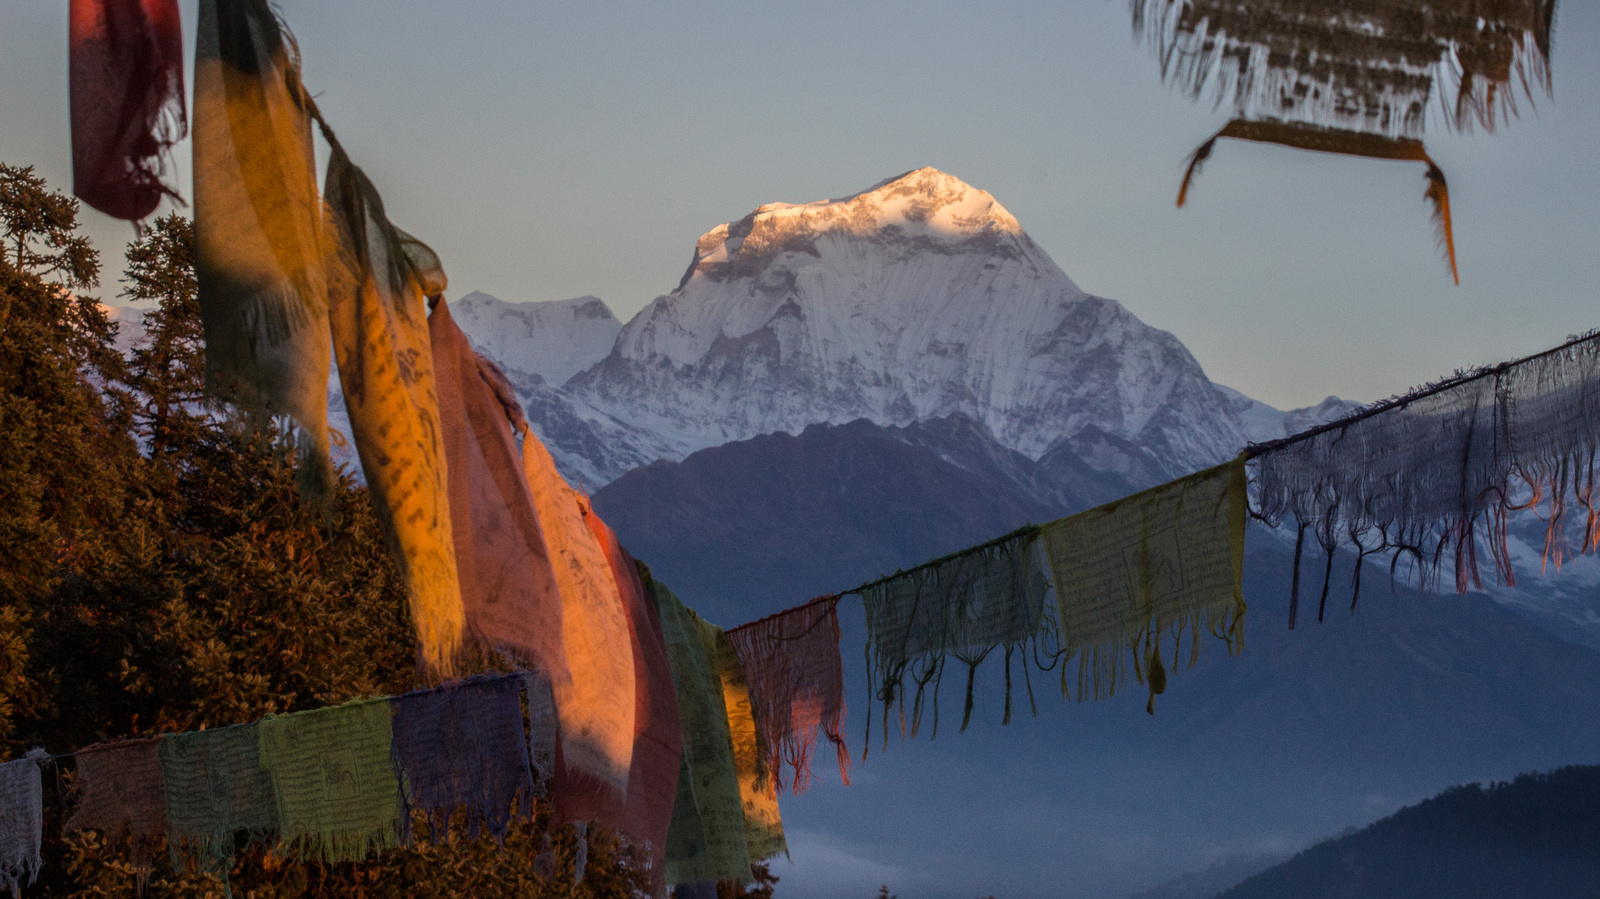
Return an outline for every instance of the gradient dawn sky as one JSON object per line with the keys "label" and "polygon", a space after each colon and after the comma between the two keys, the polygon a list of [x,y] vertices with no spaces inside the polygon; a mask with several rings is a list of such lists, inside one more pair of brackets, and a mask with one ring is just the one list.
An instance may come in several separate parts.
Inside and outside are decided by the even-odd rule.
{"label": "gradient dawn sky", "polygon": [[[1530,353],[1600,324],[1600,150],[1600,3],[1564,2],[1558,11],[1552,58],[1554,90],[1497,133],[1452,134],[1435,115],[1426,145],[1450,180],[1462,285],[1454,287],[1434,243],[1420,166],[1329,157],[1233,141],[1218,147],[1185,210],[1173,205],[1187,155],[1228,116],[1163,84],[1152,51],[1133,37],[1127,2],[686,4],[282,0],[281,8],[303,48],[306,80],[346,146],[379,186],[394,220],[441,251],[456,295],[479,289],[511,301],[599,295],[624,319],[678,283],[699,234],[769,201],[802,202],[849,194],[912,168],[931,164],[993,194],[1082,289],[1114,299],[1186,343],[1212,378],[1282,408],[1311,404],[1330,394],[1369,401],[1466,366]],[[0,0],[0,161],[34,165],[58,188],[70,188],[65,0]],[[88,212],[91,233],[109,258],[132,236],[129,227]],[[194,2],[184,3],[186,38],[192,41]]]}

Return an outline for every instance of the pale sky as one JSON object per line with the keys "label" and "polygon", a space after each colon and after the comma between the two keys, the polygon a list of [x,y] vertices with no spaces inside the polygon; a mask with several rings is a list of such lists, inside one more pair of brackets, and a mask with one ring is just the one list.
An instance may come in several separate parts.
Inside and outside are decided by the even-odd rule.
{"label": "pale sky", "polygon": [[[304,52],[306,80],[354,159],[372,175],[394,219],[442,253],[456,295],[480,289],[512,301],[599,295],[624,319],[678,283],[699,234],[769,201],[803,202],[850,194],[892,175],[931,164],[995,195],[1081,288],[1111,298],[1187,343],[1212,378],[1280,407],[1308,405],[1330,394],[1370,401],[1464,366],[1530,353],[1600,324],[1600,184],[1594,162],[1600,142],[1600,4],[1567,2],[1559,9],[1552,56],[1554,95],[1498,133],[1459,136],[1430,120],[1428,148],[1450,180],[1462,284],[1455,288],[1434,245],[1421,166],[1335,158],[1235,142],[1219,145],[1185,210],[1173,206],[1187,154],[1228,118],[1162,84],[1152,53],[1132,37],[1126,2],[1026,3],[554,4],[408,0],[283,0],[280,5]],[[0,161],[34,165],[60,189],[70,189],[65,0],[0,0]],[[89,212],[90,233],[114,265],[132,229]],[[192,41],[194,3],[184,2],[186,39]]]}

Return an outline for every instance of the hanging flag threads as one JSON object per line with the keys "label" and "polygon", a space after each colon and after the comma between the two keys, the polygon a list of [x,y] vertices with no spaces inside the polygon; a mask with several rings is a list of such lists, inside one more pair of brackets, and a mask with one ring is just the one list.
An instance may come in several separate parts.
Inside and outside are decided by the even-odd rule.
{"label": "hanging flag threads", "polygon": [[[1241,586],[1247,503],[1245,458],[1236,460],[1043,526],[1040,532],[1057,597],[1057,627],[1063,660],[1079,654],[1078,701],[1113,696],[1124,667],[1123,650],[1131,651],[1136,675],[1151,691],[1147,710],[1153,714],[1154,696],[1164,691],[1167,677],[1160,644],[1168,633],[1173,639],[1173,668],[1177,665],[1184,630],[1189,632],[1191,666],[1198,660],[1201,633],[1206,630],[1226,641],[1231,654],[1242,650],[1245,606]],[[1068,694],[1067,669],[1063,662],[1062,691]]]}
{"label": "hanging flag threads", "polygon": [[[451,813],[460,807],[466,810],[469,839],[476,838],[481,826],[501,842],[516,819],[532,818],[534,787],[523,720],[520,677],[473,678],[464,682],[393,698],[395,763],[401,772],[408,809],[426,812],[432,843],[445,843]],[[410,814],[403,816],[404,842],[411,842]]]}
{"label": "hanging flag threads", "polygon": [[727,631],[745,671],[755,719],[768,752],[767,766],[779,791],[783,789],[782,770],[787,766],[790,771],[790,787],[796,795],[806,790],[811,778],[811,756],[821,734],[836,748],[841,779],[848,786],[850,761],[843,734],[845,715],[843,667],[839,649],[841,635],[837,614],[838,596],[829,596]]}
{"label": "hanging flag threads", "polygon": [[34,749],[22,758],[0,764],[0,888],[9,889],[14,898],[20,899],[22,886],[33,884],[42,866],[42,767],[49,759],[42,749]]}
{"label": "hanging flag threads", "polygon": [[[1600,546],[1600,517],[1594,498],[1596,453],[1600,446],[1600,336],[1589,333],[1541,354],[1457,375],[1292,437],[1249,447],[1257,468],[1257,514],[1274,527],[1292,516],[1301,532],[1309,531],[1329,559],[1340,546],[1354,546],[1360,556],[1391,554],[1391,575],[1406,561],[1423,589],[1434,586],[1441,571],[1452,570],[1458,593],[1479,587],[1483,581],[1481,552],[1501,583],[1515,584],[1505,532],[1509,514],[1532,508],[1547,522],[1542,560],[1559,566],[1568,552],[1588,553]],[[1576,516],[1582,535],[1575,542],[1568,529]],[[1296,546],[1296,579],[1298,583],[1303,540]],[[1318,620],[1329,589],[1325,573]]]}
{"label": "hanging flag threads", "polygon": [[898,704],[901,735],[907,735],[905,681],[909,677],[915,685],[909,732],[914,737],[920,728],[928,685],[933,684],[931,736],[938,732],[938,694],[947,657],[952,656],[968,665],[961,731],[968,726],[974,706],[975,669],[996,648],[1004,648],[1008,675],[1004,720],[1009,722],[1011,710],[1009,667],[1012,652],[1038,635],[1048,580],[1036,550],[1038,528],[1029,526],[986,544],[924,564],[858,588],[867,614],[870,689],[883,707],[885,742],[891,713]]}
{"label": "hanging flag threads", "polygon": [[171,148],[186,136],[188,125],[185,108],[181,26],[177,0],[72,0],[69,7],[70,29],[69,65],[74,194],[88,205],[112,217],[138,222],[151,215],[163,197],[179,198],[169,182]]}
{"label": "hanging flag threads", "polygon": [[76,773],[74,787],[76,807],[64,826],[67,831],[90,829],[102,831],[108,841],[127,839],[131,844],[133,864],[141,886],[148,880],[159,845],[167,830],[166,799],[158,750],[159,739],[140,739],[88,747],[75,753]]}
{"label": "hanging flag threads", "polygon": [[448,479],[424,295],[443,291],[446,279],[431,250],[389,223],[375,188],[334,141],[330,154],[326,191],[335,251],[330,256],[330,319],[342,390],[357,448],[377,515],[407,585],[422,667],[441,679],[454,673],[463,641],[465,618],[447,492]]}
{"label": "hanging flag threads", "polygon": [[299,857],[326,862],[358,861],[374,852],[401,846],[402,797],[392,754],[391,708],[386,700],[373,700],[263,719],[259,724],[261,766],[271,774],[280,829],[279,846]]}
{"label": "hanging flag threads", "polygon": [[327,416],[330,347],[321,208],[317,194],[311,136],[311,103],[300,80],[300,64],[293,40],[265,0],[200,0],[195,70],[193,163],[198,294],[205,341],[207,389],[258,418],[287,416],[297,428],[302,465],[302,488],[311,496],[322,496],[332,485]]}

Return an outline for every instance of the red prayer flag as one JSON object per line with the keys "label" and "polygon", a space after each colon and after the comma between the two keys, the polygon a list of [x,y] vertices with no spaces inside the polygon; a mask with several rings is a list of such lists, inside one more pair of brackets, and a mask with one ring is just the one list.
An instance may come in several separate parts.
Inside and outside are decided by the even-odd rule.
{"label": "red prayer flag", "polygon": [[70,0],[70,91],[74,192],[85,203],[110,216],[135,221],[151,215],[163,196],[178,196],[164,181],[171,147],[188,133],[184,94],[181,28],[177,0]]}

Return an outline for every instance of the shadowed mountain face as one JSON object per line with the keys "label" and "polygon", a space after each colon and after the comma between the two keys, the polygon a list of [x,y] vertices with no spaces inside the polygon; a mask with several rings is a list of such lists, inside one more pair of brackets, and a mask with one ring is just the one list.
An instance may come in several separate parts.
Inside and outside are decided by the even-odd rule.
{"label": "shadowed mountain face", "polygon": [[593,495],[594,507],[665,583],[695,585],[702,614],[729,623],[753,618],[825,592],[851,587],[900,566],[964,547],[1023,525],[1089,507],[1088,493],[1055,486],[1031,460],[999,445],[974,421],[958,416],[901,428],[884,428],[862,420],[839,426],[813,425],[798,435],[772,434],[697,452],[681,463],[658,462],[626,474]]}
{"label": "shadowed mountain face", "polygon": [[[1600,654],[1553,637],[1485,596],[1425,596],[1402,586],[1391,591],[1385,572],[1369,568],[1356,614],[1349,613],[1350,560],[1336,565],[1325,624],[1316,624],[1317,577],[1305,588],[1299,629],[1287,631],[1291,548],[1271,532],[1252,528],[1246,563],[1247,640],[1237,659],[1209,639],[1198,667],[1176,670],[1150,718],[1137,691],[1103,703],[1069,704],[1059,699],[1058,674],[1012,668],[1019,718],[1000,728],[1004,689],[998,657],[980,668],[974,725],[958,736],[960,684],[946,684],[939,737],[883,744],[877,722],[870,757],[853,770],[854,787],[845,790],[820,762],[817,789],[782,801],[794,860],[775,864],[788,897],[870,895],[880,882],[903,895],[968,899],[975,895],[1122,897],[1233,857],[1289,852],[1457,783],[1600,759]],[[1024,485],[1043,468],[1005,471],[1005,453],[972,451],[970,422],[957,419],[915,435],[862,422],[740,442],[638,470],[597,493],[594,503],[628,545],[688,602],[725,624],[747,620],[1036,521],[1074,511],[1105,484],[1082,479],[1046,503]],[[861,607],[850,598],[841,607],[851,710],[849,746],[860,760],[866,708]],[[1028,716],[1030,685],[1041,714]]]}
{"label": "shadowed mountain face", "polygon": [[1544,774],[1518,776],[1512,783],[1459,786],[1378,822],[1356,834],[1325,842],[1220,894],[1219,899],[1272,899],[1289,896],[1317,899],[1429,899],[1480,896],[1502,899],[1600,896],[1600,767],[1570,767]]}

